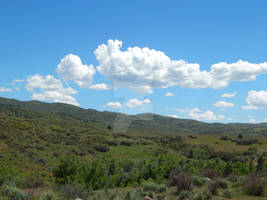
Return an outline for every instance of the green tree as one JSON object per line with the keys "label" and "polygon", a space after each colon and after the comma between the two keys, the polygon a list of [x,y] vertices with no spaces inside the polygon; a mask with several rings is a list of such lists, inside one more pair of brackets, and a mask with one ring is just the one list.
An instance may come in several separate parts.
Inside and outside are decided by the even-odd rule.
{"label": "green tree", "polygon": [[56,179],[56,182],[60,184],[64,184],[69,183],[75,180],[78,170],[79,163],[78,160],[72,157],[66,157],[62,159],[59,164],[53,171],[53,173]]}

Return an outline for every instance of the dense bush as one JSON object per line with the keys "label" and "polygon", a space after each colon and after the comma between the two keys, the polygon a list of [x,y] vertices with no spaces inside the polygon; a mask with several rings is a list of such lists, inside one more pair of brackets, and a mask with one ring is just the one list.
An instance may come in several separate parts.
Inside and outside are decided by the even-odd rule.
{"label": "dense bush", "polygon": [[186,190],[182,190],[184,191],[181,191],[179,195],[178,200],[184,200],[191,199],[189,198],[193,195],[191,191]]}
{"label": "dense bush", "polygon": [[194,200],[210,200],[212,197],[211,193],[208,191],[205,191],[198,193],[191,199]]}
{"label": "dense bush", "polygon": [[233,196],[232,191],[228,190],[224,190],[223,192],[223,196],[226,198],[232,198]]}
{"label": "dense bush", "polygon": [[240,140],[236,140],[236,144],[241,145],[249,145],[254,144],[259,142],[255,139],[244,139],[246,140],[242,139],[244,140],[241,139]]}
{"label": "dense bush", "polygon": [[143,190],[146,191],[156,191],[157,187],[158,186],[154,183],[148,183],[150,182],[146,183],[145,183],[143,187],[144,187]]}
{"label": "dense bush", "polygon": [[107,145],[103,145],[99,144],[98,145],[94,145],[96,146],[94,147],[96,151],[101,152],[108,152],[110,150],[108,146]]}
{"label": "dense bush", "polygon": [[2,185],[1,191],[2,195],[6,197],[10,200],[27,200],[26,196],[19,190],[16,187],[12,186],[4,185],[3,187]]}
{"label": "dense bush", "polygon": [[49,191],[44,192],[40,197],[40,200],[56,200],[57,199],[54,193],[54,192],[49,190]]}
{"label": "dense bush", "polygon": [[[78,198],[87,199],[91,192],[90,189],[88,189],[83,186],[79,184],[75,183],[76,184],[69,184],[58,186],[55,188],[59,195],[62,199],[73,199]],[[51,195],[50,193],[49,195]]]}
{"label": "dense bush", "polygon": [[218,184],[218,187],[224,189],[228,188],[229,184],[226,180],[222,179],[218,179],[220,180],[217,180]]}
{"label": "dense bush", "polygon": [[197,186],[201,186],[205,184],[206,183],[206,179],[201,177],[195,176],[193,179],[194,185]]}
{"label": "dense bush", "polygon": [[1,166],[0,169],[0,186],[6,182],[10,182],[15,181],[17,175],[17,171],[13,168],[8,166]]}
{"label": "dense bush", "polygon": [[213,179],[217,177],[218,177],[218,173],[213,169],[209,168],[205,169],[204,169],[201,174],[202,174],[203,177],[207,177],[211,179]]}
{"label": "dense bush", "polygon": [[215,181],[212,182],[208,184],[208,188],[212,195],[217,195],[218,193],[219,186],[219,182]]}
{"label": "dense bush", "polygon": [[59,165],[53,170],[53,174],[56,179],[56,182],[60,184],[64,184],[69,183],[75,180],[78,170],[78,162],[75,158],[71,157],[66,157],[62,159],[61,158]]}
{"label": "dense bush", "polygon": [[180,193],[182,190],[189,191],[192,189],[193,179],[191,174],[185,172],[181,172],[183,173],[180,173],[176,176],[174,178],[175,184],[177,188],[177,192]]}
{"label": "dense bush", "polygon": [[43,180],[39,174],[35,173],[33,174],[31,174],[22,178],[20,185],[20,187],[25,188],[37,188],[42,186],[43,184]]}
{"label": "dense bush", "polygon": [[248,175],[245,180],[243,186],[245,190],[249,195],[262,196],[264,192],[264,186],[263,181],[262,183],[263,178],[262,174],[258,173],[253,173],[255,174]]}

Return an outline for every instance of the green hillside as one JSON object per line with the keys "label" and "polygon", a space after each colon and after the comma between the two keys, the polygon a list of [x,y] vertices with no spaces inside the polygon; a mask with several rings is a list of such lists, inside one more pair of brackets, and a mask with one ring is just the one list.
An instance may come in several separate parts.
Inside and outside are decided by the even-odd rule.
{"label": "green hillside", "polygon": [[[24,199],[28,200],[41,199],[57,199],[39,197],[41,195],[49,195],[45,192],[48,190],[58,199],[74,199],[79,196],[85,199],[127,199],[138,200],[146,196],[153,196],[158,200],[164,199],[175,200],[185,193],[194,199],[200,199],[192,194],[216,196],[220,199],[229,199],[224,196],[232,196],[236,199],[250,199],[246,187],[252,187],[242,185],[245,179],[254,186],[255,181],[247,175],[260,172],[259,178],[266,178],[267,162],[266,164],[267,153],[266,124],[211,124],[190,120],[173,118],[150,114],[131,115],[109,112],[101,112],[90,109],[84,109],[70,105],[58,103],[49,104],[36,101],[23,102],[4,98],[0,98],[0,199],[2,199],[1,195],[9,197],[3,199]],[[185,176],[190,180],[190,188],[179,189],[179,184],[170,182]],[[213,183],[217,188],[217,193],[211,194],[209,190]],[[264,199],[267,195],[263,192],[255,194],[264,196],[251,199]],[[264,191],[267,183],[260,183],[259,188]],[[20,194],[28,197],[19,198],[12,196]],[[227,184],[227,195],[224,191]],[[110,191],[105,193],[104,188]]]}
{"label": "green hillside", "polygon": [[89,125],[95,125],[105,129],[108,127],[118,126],[118,131],[125,129],[120,129],[120,126],[127,124],[127,132],[134,132],[150,134],[159,134],[163,133],[176,134],[189,134],[187,133],[198,134],[249,134],[256,135],[254,134],[267,135],[267,123],[255,124],[236,124],[206,123],[193,120],[183,119],[178,119],[152,114],[127,115],[125,114],[103,111],[105,112],[101,112],[91,109],[83,109],[72,105],[59,103],[46,103],[35,101],[24,102],[11,99],[0,98],[0,111],[4,113],[11,113],[19,117],[24,117],[33,118],[37,116],[45,118],[50,116],[67,118],[70,119],[78,120]]}

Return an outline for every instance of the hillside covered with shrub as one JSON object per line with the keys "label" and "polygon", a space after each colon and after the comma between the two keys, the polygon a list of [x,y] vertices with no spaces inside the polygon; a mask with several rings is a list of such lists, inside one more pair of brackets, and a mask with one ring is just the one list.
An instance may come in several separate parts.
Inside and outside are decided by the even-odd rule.
{"label": "hillside covered with shrub", "polygon": [[[64,104],[51,104],[34,101],[28,102],[0,98],[0,191],[3,199],[73,199],[77,198],[88,199],[124,199],[137,200],[145,198],[158,199],[195,199],[266,199],[267,141],[265,134],[267,124],[211,124],[190,120],[169,118],[153,114],[152,120],[147,120],[147,114],[133,116],[110,112],[100,112]],[[123,115],[123,119],[132,122],[127,132],[118,132],[114,130],[114,121]]]}

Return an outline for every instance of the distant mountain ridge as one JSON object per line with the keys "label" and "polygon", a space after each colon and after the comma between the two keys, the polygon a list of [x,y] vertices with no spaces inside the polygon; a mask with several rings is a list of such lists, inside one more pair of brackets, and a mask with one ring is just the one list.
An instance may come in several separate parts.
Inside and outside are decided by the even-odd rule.
{"label": "distant mountain ridge", "polygon": [[174,118],[148,113],[134,115],[130,115],[119,113],[105,111],[103,112],[91,109],[85,109],[68,104],[58,103],[45,103],[37,101],[21,101],[13,99],[3,98],[0,97],[0,112],[5,112],[7,113],[11,111],[23,116],[30,112],[27,117],[32,118],[38,117],[45,118],[49,117],[52,114],[61,117],[66,117],[70,119],[80,120],[91,125],[98,126],[105,129],[108,128],[120,132],[120,131],[135,132],[151,134],[162,134],[164,133],[173,134],[240,134],[238,133],[247,134],[258,134],[267,136],[267,123],[253,124],[232,123],[230,124],[200,122],[195,120]]}

